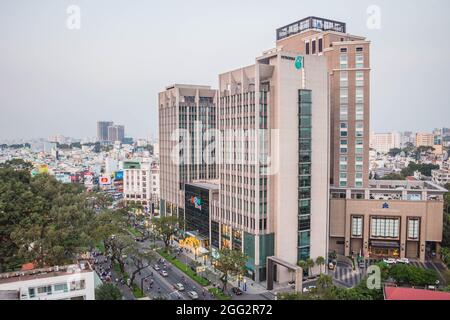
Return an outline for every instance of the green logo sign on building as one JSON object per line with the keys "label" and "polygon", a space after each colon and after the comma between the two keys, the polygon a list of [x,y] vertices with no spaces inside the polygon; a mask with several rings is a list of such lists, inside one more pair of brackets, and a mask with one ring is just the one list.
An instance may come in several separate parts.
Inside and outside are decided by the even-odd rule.
{"label": "green logo sign on building", "polygon": [[304,62],[303,64],[304,58],[302,56],[298,56],[295,60],[295,65],[296,69],[298,69],[299,70],[303,68]]}

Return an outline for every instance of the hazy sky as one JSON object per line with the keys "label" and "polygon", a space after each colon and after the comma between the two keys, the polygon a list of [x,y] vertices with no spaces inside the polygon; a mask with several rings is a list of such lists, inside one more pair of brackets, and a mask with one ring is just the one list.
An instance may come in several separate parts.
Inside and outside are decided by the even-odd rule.
{"label": "hazy sky", "polygon": [[[449,82],[450,66],[449,18],[450,4],[448,0],[413,1],[409,0],[344,0],[338,1],[314,0],[255,1],[235,0],[222,1],[202,0],[167,1],[133,0],[0,0],[0,139],[46,137],[56,134],[83,138],[96,136],[96,120],[111,120],[126,126],[127,135],[138,137],[157,136],[157,93],[172,83],[190,83],[217,86],[217,74],[253,63],[255,57],[274,46],[276,28],[308,16],[313,15],[347,22],[348,33],[365,36],[372,41],[371,55],[372,79],[371,131],[403,130],[431,130],[435,127],[450,126]],[[81,10],[81,30],[69,30],[66,26],[68,5],[78,5]],[[367,7],[377,4],[381,10],[381,30],[370,30],[367,26]]]}

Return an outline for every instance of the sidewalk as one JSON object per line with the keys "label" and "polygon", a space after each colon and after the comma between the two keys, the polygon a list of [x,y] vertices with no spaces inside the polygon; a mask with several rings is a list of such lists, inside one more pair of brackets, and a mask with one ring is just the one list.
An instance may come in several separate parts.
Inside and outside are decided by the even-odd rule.
{"label": "sidewalk", "polygon": [[[257,283],[249,278],[245,277],[246,285],[246,291],[244,281],[241,281],[239,288],[243,291],[248,294],[259,294],[266,293],[268,290],[264,287],[263,283]],[[217,284],[221,286],[222,284],[217,273],[211,265],[206,265],[207,270],[203,275],[210,280],[212,284]],[[182,262],[188,264],[195,260],[194,254],[184,251],[176,258]],[[234,279],[228,279],[229,288],[234,287],[238,287],[238,281]],[[178,248],[178,243],[174,242]],[[200,262],[199,259],[197,259],[197,262]]]}

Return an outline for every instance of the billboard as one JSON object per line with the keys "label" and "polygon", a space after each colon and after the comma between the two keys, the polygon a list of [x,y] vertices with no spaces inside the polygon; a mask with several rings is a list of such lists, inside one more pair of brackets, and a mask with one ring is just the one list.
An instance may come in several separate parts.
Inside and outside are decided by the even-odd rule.
{"label": "billboard", "polygon": [[117,181],[122,181],[124,177],[124,172],[122,171],[116,171],[114,176],[114,180]]}
{"label": "billboard", "polygon": [[107,176],[103,176],[99,178],[99,184],[103,186],[107,185],[111,185],[111,177]]}
{"label": "billboard", "polygon": [[202,202],[200,197],[191,197],[191,202],[195,207],[197,209],[201,210],[202,206],[201,207],[202,203]]}

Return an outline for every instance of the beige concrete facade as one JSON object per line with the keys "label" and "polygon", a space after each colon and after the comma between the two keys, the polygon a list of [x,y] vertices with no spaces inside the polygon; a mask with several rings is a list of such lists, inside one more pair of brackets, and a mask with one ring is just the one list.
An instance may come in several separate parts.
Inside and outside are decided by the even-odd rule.
{"label": "beige concrete facade", "polygon": [[[310,198],[311,208],[310,246],[309,250],[311,257],[326,256],[327,250],[328,187],[329,175],[328,155],[329,145],[329,122],[327,64],[325,57],[305,56],[303,70],[296,69],[295,62],[300,53],[279,50],[275,49],[256,59],[256,64],[251,66],[219,75],[220,107],[219,126],[221,133],[230,130],[248,130],[248,147],[242,152],[232,153],[224,146],[223,155],[223,162],[220,166],[220,179],[221,183],[220,196],[221,217],[220,222],[242,231],[254,238],[254,250],[255,272],[262,272],[267,256],[272,254],[286,262],[296,264],[298,260],[299,214],[299,90],[307,89],[312,91],[312,142],[312,149],[311,192]],[[273,253],[260,247],[261,239],[273,236]],[[236,159],[246,159],[242,164],[227,164],[229,157]],[[287,274],[279,271],[278,281],[286,280]],[[265,136],[263,140],[255,138]]]}
{"label": "beige concrete facade", "polygon": [[162,215],[169,214],[178,214],[180,209],[184,208],[184,183],[196,180],[211,179],[217,179],[216,164],[205,164],[202,147],[203,133],[207,130],[216,128],[217,120],[216,108],[217,104],[217,91],[208,86],[188,85],[175,84],[159,94],[159,129],[160,175],[160,211]]}
{"label": "beige concrete facade", "polygon": [[443,216],[443,199],[444,189],[430,183],[421,183],[409,184],[405,182],[384,181],[372,186],[368,189],[354,190],[332,189],[332,198],[330,202],[330,250],[348,256],[352,254],[360,254],[367,258],[383,258],[388,257],[418,259],[425,262],[428,247],[432,251],[439,251],[439,245],[442,240]]}
{"label": "beige concrete facade", "polygon": [[[351,187],[362,187],[368,185],[369,158],[370,126],[370,42],[363,37],[332,31],[308,30],[277,41],[277,47],[286,50],[294,50],[306,54],[327,57],[330,92],[331,128],[330,136],[331,140],[330,152],[331,156],[330,164],[331,174],[330,181],[332,186]],[[345,157],[346,161],[342,161],[341,157]],[[340,142],[346,142],[345,146]]]}

